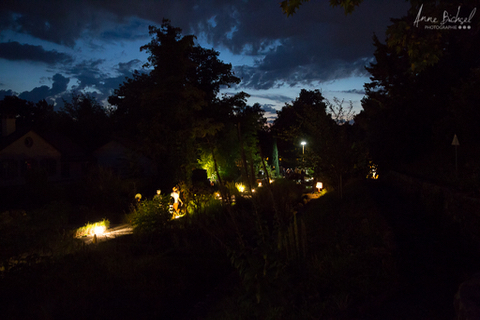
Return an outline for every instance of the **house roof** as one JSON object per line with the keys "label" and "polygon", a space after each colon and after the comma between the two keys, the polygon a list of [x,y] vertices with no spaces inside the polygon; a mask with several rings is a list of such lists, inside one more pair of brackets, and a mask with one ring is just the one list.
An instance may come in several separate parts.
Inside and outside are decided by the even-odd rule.
{"label": "house roof", "polygon": [[82,148],[76,144],[70,139],[66,136],[62,134],[53,132],[45,133],[38,134],[54,147],[61,152],[63,158],[70,160],[78,160],[76,161],[85,160],[90,160],[90,159]]}
{"label": "house roof", "polygon": [[0,137],[0,151],[4,149],[8,146],[22,137],[29,132],[32,131],[31,128],[17,128],[13,133],[5,137]]}
{"label": "house roof", "polygon": [[107,145],[111,143],[117,143],[125,148],[130,150],[141,154],[145,156],[139,149],[137,144],[132,140],[127,138],[116,135],[112,135],[108,140],[104,140],[102,144],[99,145],[94,151],[94,153],[105,147]]}
{"label": "house roof", "polygon": [[33,129],[29,128],[17,128],[15,132],[6,137],[0,137],[0,151],[4,149],[10,145],[30,132],[34,132],[42,138],[53,147],[58,150],[61,154],[64,160],[75,161],[86,161],[90,159],[82,148],[76,144],[66,136],[60,133],[50,132],[46,133],[37,131]]}

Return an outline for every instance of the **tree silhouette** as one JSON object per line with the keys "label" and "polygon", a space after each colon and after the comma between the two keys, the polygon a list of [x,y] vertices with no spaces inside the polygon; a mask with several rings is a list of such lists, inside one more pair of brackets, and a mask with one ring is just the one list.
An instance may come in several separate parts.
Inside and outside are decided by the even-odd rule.
{"label": "tree silhouette", "polygon": [[308,141],[308,151],[303,156],[306,166],[313,168],[317,178],[321,178],[323,182],[332,187],[337,188],[342,196],[343,185],[347,178],[354,176],[364,166],[366,155],[358,141],[357,128],[348,121],[337,117],[348,116],[348,112],[345,112],[341,102],[337,101],[341,105],[330,105],[318,90],[311,91],[301,90],[300,95],[292,104],[288,104],[278,112],[278,117],[274,123],[273,130],[279,139],[293,146],[299,145],[300,139]]}
{"label": "tree silhouette", "polygon": [[217,95],[221,87],[241,81],[231,72],[231,65],[218,61],[218,52],[206,49],[194,44],[195,37],[191,35],[181,36],[181,29],[173,27],[168,20],[164,20],[160,28],[150,26],[149,31],[153,40],[139,49],[149,53],[148,63],[145,63],[143,72],[135,72],[132,79],[127,79],[108,100],[116,108],[113,115],[118,128],[126,135],[135,139],[140,150],[154,160],[161,174],[160,180],[172,182],[186,179],[198,160],[197,138],[205,135],[206,125],[219,122],[214,118],[219,105]]}
{"label": "tree silhouette", "polygon": [[35,104],[32,102],[19,98],[16,96],[7,96],[2,100],[0,102],[0,117],[12,117],[16,119],[16,125],[20,127],[24,126],[40,128],[47,126],[47,123],[53,115],[54,111],[53,105],[49,104],[43,99]]}
{"label": "tree silhouette", "polygon": [[[475,99],[475,94],[468,83],[478,83],[478,69],[480,65],[478,54],[480,47],[480,32],[464,30],[445,31],[435,41],[435,50],[442,53],[435,56],[435,62],[425,60],[423,64],[412,65],[412,58],[415,53],[408,41],[413,38],[422,39],[425,30],[412,28],[407,31],[404,27],[412,22],[416,13],[412,9],[407,17],[393,21],[391,28],[399,33],[388,33],[385,45],[374,36],[375,54],[376,61],[367,68],[371,75],[371,82],[365,84],[366,96],[362,103],[364,110],[355,118],[365,131],[368,146],[371,154],[380,167],[408,171],[415,171],[415,167],[421,168],[420,163],[434,162],[436,167],[444,166],[443,159],[447,159],[446,154],[454,134],[463,131],[470,137],[472,125],[464,111]],[[388,44],[397,41],[402,32],[405,39],[403,46],[393,46]],[[426,37],[426,41],[433,45]]]}
{"label": "tree silhouette", "polygon": [[57,123],[58,129],[69,137],[79,145],[83,147],[85,150],[92,151],[106,141],[110,136],[112,132],[112,121],[107,110],[90,95],[82,93],[73,93],[70,101],[64,101],[64,105],[58,112],[59,119]]}

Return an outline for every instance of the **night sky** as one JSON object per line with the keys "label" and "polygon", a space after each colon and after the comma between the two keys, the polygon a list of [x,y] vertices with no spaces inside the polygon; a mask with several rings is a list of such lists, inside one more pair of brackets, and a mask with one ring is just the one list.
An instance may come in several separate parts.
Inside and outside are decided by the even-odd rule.
{"label": "night sky", "polygon": [[353,101],[357,112],[361,109],[360,101],[363,96],[363,84],[369,80],[364,66],[373,60],[372,37],[374,33],[383,41],[391,18],[398,18],[406,14],[408,2],[401,0],[366,0],[348,17],[340,7],[331,8],[328,0],[313,0],[303,5],[295,15],[288,17],[280,9],[280,0],[256,1],[237,0],[231,1],[197,1],[177,0],[173,1],[131,0],[108,1],[92,0],[59,1],[7,0],[0,7],[0,100],[6,95],[16,94],[21,98],[35,102],[44,99],[60,106],[62,99],[70,100],[72,91],[92,93],[101,103],[136,69],[141,69],[148,55],[138,49],[149,42],[148,25],[160,26],[163,18],[170,19],[172,26],[181,28],[184,34],[195,34],[199,45],[219,51],[221,60],[232,64],[235,74],[243,80],[238,86],[226,89],[221,93],[233,93],[244,91],[251,95],[248,104],[260,103],[267,112],[273,112],[297,97],[301,89],[320,89],[327,99],[339,98]]}

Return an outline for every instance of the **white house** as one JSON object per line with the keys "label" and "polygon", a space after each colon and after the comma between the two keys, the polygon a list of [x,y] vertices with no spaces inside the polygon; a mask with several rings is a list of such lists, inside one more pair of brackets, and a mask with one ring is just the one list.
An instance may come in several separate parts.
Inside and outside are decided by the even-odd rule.
{"label": "white house", "polygon": [[40,134],[32,129],[23,129],[17,130],[14,118],[2,118],[2,135],[0,139],[0,187],[19,185],[25,184],[28,174],[40,170],[44,170],[47,175],[49,181],[57,182],[66,181],[72,181],[80,179],[83,168],[88,161],[87,157],[83,151],[69,139],[61,135],[51,134]]}

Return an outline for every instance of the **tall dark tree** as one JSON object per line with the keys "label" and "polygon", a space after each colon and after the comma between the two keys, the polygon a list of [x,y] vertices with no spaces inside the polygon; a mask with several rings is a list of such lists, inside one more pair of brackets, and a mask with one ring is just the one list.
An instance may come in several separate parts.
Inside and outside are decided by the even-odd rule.
{"label": "tall dark tree", "polygon": [[[370,153],[382,168],[393,168],[397,170],[405,170],[413,164],[434,159],[437,166],[441,166],[440,160],[445,159],[445,148],[449,146],[455,132],[459,132],[463,129],[457,117],[461,114],[457,111],[465,108],[453,99],[459,91],[459,85],[465,88],[465,83],[476,78],[475,73],[479,68],[480,32],[472,30],[451,30],[433,31],[430,35],[425,29],[413,27],[419,7],[413,7],[403,19],[394,20],[384,45],[374,36],[375,54],[376,62],[366,69],[371,73],[371,82],[365,85],[366,97],[362,103],[364,111],[355,119],[365,130]],[[412,57],[417,53],[409,41],[415,38],[419,41],[424,40],[435,48],[436,52],[433,60],[426,60],[422,63],[412,63]],[[467,105],[472,91],[467,95],[463,95],[462,99]],[[429,40],[436,33],[435,44]],[[403,38],[403,46],[399,45],[399,38]],[[480,25],[478,21],[473,27],[478,29]],[[396,47],[388,44],[393,42],[397,43]],[[431,10],[439,8],[434,5]],[[431,58],[435,53],[431,52]]]}
{"label": "tall dark tree", "polygon": [[114,114],[118,127],[124,129],[124,133],[135,139],[142,152],[148,155],[157,163],[159,171],[164,175],[159,178],[170,183],[186,178],[197,160],[197,148],[195,143],[198,134],[202,135],[206,124],[215,122],[216,109],[219,105],[217,95],[222,86],[240,82],[233,74],[230,65],[218,60],[218,52],[205,49],[195,44],[193,35],[181,36],[181,29],[173,27],[168,20],[164,20],[160,28],[150,27],[151,42],[140,48],[150,54],[144,72],[136,72],[133,77],[122,84],[108,100],[116,109]]}
{"label": "tall dark tree", "polygon": [[249,106],[243,103],[244,104],[237,104],[234,110],[234,121],[236,128],[242,163],[242,170],[243,178],[248,187],[251,189],[255,187],[256,173],[258,168],[262,161],[260,153],[259,133],[264,127],[266,123],[266,119],[263,117],[264,113],[259,104]]}
{"label": "tall dark tree", "polygon": [[272,129],[277,140],[279,152],[283,160],[282,163],[289,167],[294,167],[298,165],[297,161],[299,157],[298,151],[299,151],[300,142],[305,139],[305,122],[309,116],[308,112],[313,110],[316,114],[320,114],[322,119],[327,120],[326,105],[323,97],[319,90],[315,90],[311,91],[302,89],[299,95],[292,104],[286,104],[281,110],[277,112],[277,117],[274,122]]}
{"label": "tall dark tree", "polygon": [[20,127],[23,126],[34,127],[38,128],[48,125],[46,123],[55,111],[53,105],[49,104],[43,99],[35,104],[32,102],[19,98],[16,96],[6,96],[0,103],[0,117],[14,117],[16,120],[16,125]]}
{"label": "tall dark tree", "polygon": [[[288,104],[278,112],[278,117],[274,123],[273,129],[279,138],[293,146],[299,146],[301,138],[307,142],[307,151],[302,157],[305,161],[305,165],[314,169],[315,175],[329,185],[339,190],[341,194],[344,181],[355,174],[363,164],[365,156],[360,144],[356,142],[356,128],[344,119],[332,119],[332,110],[338,117],[341,113],[341,106],[336,108],[330,105],[330,112],[326,112],[328,108],[326,101],[319,90],[310,91],[302,90],[298,98],[290,105]],[[296,152],[298,157],[300,152],[297,147]]]}
{"label": "tall dark tree", "polygon": [[64,105],[58,113],[59,117],[57,124],[57,130],[61,131],[86,150],[91,151],[109,138],[112,132],[112,122],[108,110],[104,106],[97,102],[95,98],[87,94],[81,93],[73,93],[71,101],[64,101]]}

